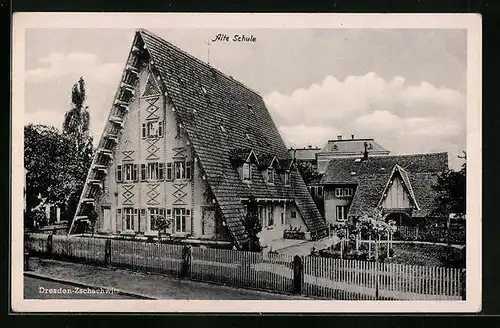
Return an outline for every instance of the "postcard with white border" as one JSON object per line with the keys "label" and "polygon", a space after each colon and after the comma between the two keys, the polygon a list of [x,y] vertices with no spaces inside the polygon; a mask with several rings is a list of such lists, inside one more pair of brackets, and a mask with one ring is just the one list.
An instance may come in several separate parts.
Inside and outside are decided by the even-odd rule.
{"label": "postcard with white border", "polygon": [[212,14],[108,13],[15,13],[13,18],[12,131],[11,303],[15,312],[179,312],[318,313],[341,312],[477,312],[481,310],[481,16],[473,14]]}

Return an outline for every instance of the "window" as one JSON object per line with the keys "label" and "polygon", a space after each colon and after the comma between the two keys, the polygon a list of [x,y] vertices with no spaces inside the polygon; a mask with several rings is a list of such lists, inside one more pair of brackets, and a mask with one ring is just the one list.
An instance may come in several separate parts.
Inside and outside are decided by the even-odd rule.
{"label": "window", "polygon": [[291,211],[291,218],[295,219],[296,217],[296,211]]}
{"label": "window", "polygon": [[318,186],[317,189],[317,195],[318,197],[322,197],[323,195],[323,188],[322,186]]}
{"label": "window", "polygon": [[155,162],[156,163],[148,163],[147,178],[150,180],[158,180],[159,174],[159,163]]}
{"label": "window", "polygon": [[186,232],[187,220],[190,216],[191,214],[189,209],[181,208],[174,208],[174,216],[175,228],[175,232]]}
{"label": "window", "polygon": [[267,182],[270,183],[274,183],[274,170],[271,168],[270,167],[267,171]]}
{"label": "window", "polygon": [[244,163],[243,166],[243,180],[251,180],[251,164],[249,163]]}
{"label": "window", "polygon": [[122,173],[122,165],[117,165],[116,168],[116,181],[121,182],[123,178]]}
{"label": "window", "polygon": [[172,163],[166,163],[166,179],[169,180],[173,180],[172,169]]}
{"label": "window", "polygon": [[342,197],[343,195],[343,189],[339,188],[336,188],[335,191],[335,196],[338,197]]}
{"label": "window", "polygon": [[344,196],[347,197],[351,197],[352,195],[352,191],[354,191],[350,188],[344,188]]}
{"label": "window", "polygon": [[[193,162],[191,161],[178,161],[174,162],[174,178],[177,179],[192,179],[193,175]],[[167,179],[169,179],[169,172],[171,169],[171,163],[167,163]]]}
{"label": "window", "polygon": [[316,195],[316,188],[317,187],[314,186],[310,187],[310,193],[312,197],[315,197]]}
{"label": "window", "polygon": [[155,121],[151,121],[142,124],[142,136],[143,138],[152,137],[162,137],[163,135],[163,121],[153,122]]}
{"label": "window", "polygon": [[147,175],[146,164],[141,164],[141,181],[145,181],[147,179]]}
{"label": "window", "polygon": [[134,223],[136,219],[138,212],[138,210],[133,208],[123,208],[123,222],[124,230],[134,230]]}
{"label": "window", "polygon": [[337,221],[343,221],[347,220],[348,208],[348,206],[337,206],[336,209],[337,217]]}
{"label": "window", "polygon": [[124,164],[123,167],[123,181],[129,182],[132,181],[137,181],[138,175],[137,169],[137,164]]}
{"label": "window", "polygon": [[352,197],[353,195],[353,189],[351,188],[336,188],[335,191],[335,196],[338,197]]}
{"label": "window", "polygon": [[272,227],[274,225],[274,221],[273,210],[272,206],[267,206],[267,210],[266,208],[267,214],[267,225],[268,227]]}
{"label": "window", "polygon": [[285,223],[284,214],[285,213],[281,212],[281,225],[284,225]]}
{"label": "window", "polygon": [[176,161],[175,163],[174,161],[175,179],[184,179],[185,177],[185,163],[180,161]]}
{"label": "window", "polygon": [[150,208],[148,209],[149,215],[150,230],[156,230],[158,229],[156,225],[155,224],[155,220],[156,220],[160,217],[164,217],[165,213],[165,209],[159,208]]}
{"label": "window", "polygon": [[220,125],[220,128],[223,133],[226,133],[226,130],[224,126],[222,125]]}
{"label": "window", "polygon": [[288,171],[287,170],[284,174],[284,185],[290,185],[290,172]]}
{"label": "window", "polygon": [[273,208],[269,205],[264,205],[266,206],[259,206],[259,212],[258,210],[259,218],[260,223],[261,221],[262,227],[272,227],[274,224]]}

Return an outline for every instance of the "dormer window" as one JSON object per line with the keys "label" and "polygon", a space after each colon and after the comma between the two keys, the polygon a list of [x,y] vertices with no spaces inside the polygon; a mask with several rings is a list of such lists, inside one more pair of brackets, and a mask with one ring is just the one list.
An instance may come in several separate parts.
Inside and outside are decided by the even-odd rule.
{"label": "dormer window", "polygon": [[284,185],[286,186],[290,185],[290,173],[289,171],[285,171],[284,174]]}
{"label": "dormer window", "polygon": [[267,182],[270,183],[274,183],[274,169],[272,168],[268,168],[267,171]]}
{"label": "dormer window", "polygon": [[220,125],[220,130],[224,133],[226,133],[226,130],[224,126],[222,125]]}
{"label": "dormer window", "polygon": [[203,94],[206,95],[207,95],[207,91],[205,87],[203,85],[201,88]]}
{"label": "dormer window", "polygon": [[246,162],[246,163],[243,164],[243,180],[251,180],[251,164]]}

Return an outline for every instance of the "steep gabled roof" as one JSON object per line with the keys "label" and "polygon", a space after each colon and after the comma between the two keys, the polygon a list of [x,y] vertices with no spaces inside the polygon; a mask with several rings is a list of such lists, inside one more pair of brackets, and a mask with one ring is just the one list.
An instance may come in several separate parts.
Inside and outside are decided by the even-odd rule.
{"label": "steep gabled roof", "polygon": [[[441,172],[448,168],[448,157],[447,153],[430,153],[428,154],[420,154],[370,157],[366,160],[358,160],[351,158],[340,158],[332,159],[329,163],[326,171],[321,181],[322,184],[339,183],[356,183],[361,175],[368,174],[381,174],[385,173],[389,174],[396,164],[408,172],[413,173],[420,173]],[[357,173],[353,176],[351,172]]]}
{"label": "steep gabled roof", "polygon": [[436,192],[433,188],[437,181],[438,174],[448,168],[448,158],[447,153],[433,153],[425,154],[372,157],[365,161],[361,161],[350,158],[339,158],[331,160],[320,184],[352,184],[357,187],[350,208],[349,215],[357,216],[368,213],[379,205],[388,183],[396,172],[399,173],[410,195],[418,205],[412,215],[422,217],[430,215],[436,204]]}
{"label": "steep gabled roof", "polygon": [[145,30],[139,30],[137,35],[144,43],[152,62],[152,67],[156,70],[173,105],[178,119],[182,124],[202,168],[229,230],[239,247],[249,239],[243,223],[245,209],[240,199],[254,195],[268,194],[274,197],[285,195],[293,197],[309,230],[325,230],[326,226],[299,173],[295,169],[291,174],[291,188],[286,188],[280,184],[280,178],[271,186],[254,181],[249,185],[242,182],[231,161],[231,150],[240,148],[251,149],[257,154],[269,154],[285,161],[290,160],[288,151],[260,95],[238,82],[183,51],[170,43]]}
{"label": "steep gabled roof", "polygon": [[395,178],[397,178],[398,173],[401,178],[404,186],[409,196],[410,200],[417,209],[419,209],[418,201],[416,200],[414,192],[410,182],[409,176],[407,172],[402,168],[396,164],[393,169],[390,175],[382,192],[382,195],[377,205],[378,207],[382,203],[384,199],[384,195],[388,192],[391,182]]}

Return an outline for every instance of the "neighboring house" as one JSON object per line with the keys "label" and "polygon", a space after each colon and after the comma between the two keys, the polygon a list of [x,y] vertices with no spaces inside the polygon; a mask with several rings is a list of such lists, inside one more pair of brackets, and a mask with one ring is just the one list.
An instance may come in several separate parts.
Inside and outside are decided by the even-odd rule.
{"label": "neighboring house", "polygon": [[289,226],[301,226],[302,230],[315,231],[321,236],[327,235],[327,228],[290,156],[286,147],[260,95],[233,79],[151,33],[142,29],[137,31],[111,112],[94,158],[69,234],[81,231],[79,223],[88,221],[92,209],[96,210],[98,217],[95,227],[97,232],[112,235],[157,236],[158,232],[152,223],[152,217],[165,216],[171,223],[170,234],[188,243],[245,248],[249,239],[244,223],[248,200],[253,197],[259,203],[259,215],[262,225],[261,242],[265,245],[283,237],[283,231]]}
{"label": "neighboring house", "polygon": [[316,154],[321,151],[321,147],[314,147],[310,145],[306,148],[291,148],[288,150],[291,157],[296,160],[301,162],[305,162],[316,163]]}
{"label": "neighboring house", "polygon": [[370,154],[371,157],[378,156],[385,156],[391,153],[371,138],[363,139],[356,139],[354,135],[351,135],[351,139],[344,139],[340,134],[336,140],[329,140],[325,146],[316,154],[317,162],[318,172],[322,174],[325,172],[330,160],[337,158],[354,158],[363,156],[365,149],[365,144]]}
{"label": "neighboring house", "polygon": [[338,224],[351,223],[361,216],[373,214],[375,209],[381,209],[387,220],[395,220],[397,225],[415,224],[417,219],[431,216],[436,204],[437,194],[432,187],[437,183],[438,175],[448,168],[448,153],[431,153],[427,154],[370,157],[366,155],[362,158],[340,158],[331,160],[320,183],[324,186],[325,210],[325,217],[328,224]]}

